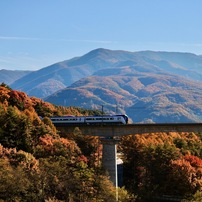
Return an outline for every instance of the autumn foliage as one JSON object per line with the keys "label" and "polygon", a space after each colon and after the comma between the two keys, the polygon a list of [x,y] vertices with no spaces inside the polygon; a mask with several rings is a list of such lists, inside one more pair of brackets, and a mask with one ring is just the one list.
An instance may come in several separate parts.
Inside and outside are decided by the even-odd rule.
{"label": "autumn foliage", "polygon": [[[63,134],[56,130],[56,129],[48,117],[56,115],[89,115],[98,114],[101,112],[87,110],[79,108],[55,106],[40,99],[33,97],[29,97],[25,93],[13,90],[4,84],[0,86],[0,201],[74,201],[78,202],[83,201],[96,202],[107,201],[116,201],[116,191],[105,172],[101,168],[102,148],[98,137],[86,136],[76,129],[73,134]],[[202,181],[202,134],[169,132],[171,133],[163,133],[137,134],[123,137],[119,144],[118,149],[123,159],[124,172],[123,179],[125,187],[119,190],[119,201],[123,202],[136,201],[155,201],[165,196],[169,196],[190,201],[202,201]]]}
{"label": "autumn foliage", "polygon": [[81,134],[68,134],[64,137],[60,136],[58,132],[48,117],[50,116],[67,114],[76,115],[88,114],[90,111],[78,108],[69,107],[69,108],[55,106],[40,99],[27,96],[25,93],[13,90],[4,84],[0,86],[0,201],[109,201],[115,201],[116,196],[114,187],[97,162],[101,159],[95,158],[99,146],[98,139],[91,137],[85,137]]}
{"label": "autumn foliage", "polygon": [[202,191],[202,147],[201,134],[187,133],[179,133],[171,132],[169,133],[163,133],[134,135],[123,137],[119,149],[124,155],[124,178],[127,189],[134,193],[138,193],[140,201],[148,200],[148,198],[156,200],[156,198],[166,196],[171,196],[178,199],[191,199],[198,192]]}

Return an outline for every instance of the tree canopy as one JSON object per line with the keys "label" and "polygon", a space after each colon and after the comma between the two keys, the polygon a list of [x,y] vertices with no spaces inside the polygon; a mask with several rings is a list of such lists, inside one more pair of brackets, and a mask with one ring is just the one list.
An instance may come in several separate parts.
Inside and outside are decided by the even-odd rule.
{"label": "tree canopy", "polygon": [[[93,201],[116,201],[116,190],[109,178],[102,169],[99,163],[100,159],[98,153],[101,150],[98,138],[85,136],[76,132],[73,134],[66,134],[66,137],[62,137],[58,132],[48,117],[56,115],[65,115],[69,114],[73,115],[92,114],[97,112],[71,107],[66,108],[61,106],[55,106],[40,99],[28,96],[24,93],[10,89],[7,85],[3,84],[0,87],[0,201]],[[122,191],[122,201],[126,200],[129,195]]]}
{"label": "tree canopy", "polygon": [[[5,84],[0,84],[0,201],[79,201],[97,201],[116,201],[116,190],[105,171],[101,168],[102,148],[99,138],[95,137],[87,136],[76,129],[73,134],[63,134],[58,131],[48,117],[60,115],[89,115],[100,114],[101,112],[72,107],[55,106],[40,99],[33,97],[29,97],[25,93],[13,90]],[[161,133],[139,134],[122,137],[117,150],[121,153],[123,161],[124,172],[123,177],[124,187],[119,189],[118,201],[122,202],[137,201],[144,201],[150,199],[156,199],[166,195],[190,201],[201,201],[202,197],[201,193],[202,189],[202,134],[169,132],[171,133]]]}

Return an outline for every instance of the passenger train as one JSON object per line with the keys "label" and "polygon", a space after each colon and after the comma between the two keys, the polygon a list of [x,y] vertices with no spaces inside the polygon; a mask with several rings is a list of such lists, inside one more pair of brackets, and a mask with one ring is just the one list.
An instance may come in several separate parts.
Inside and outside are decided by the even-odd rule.
{"label": "passenger train", "polygon": [[53,124],[61,125],[62,124],[66,125],[67,124],[73,124],[77,125],[78,124],[95,125],[104,124],[102,125],[111,124],[127,124],[128,122],[128,117],[129,116],[120,114],[121,115],[112,115],[94,116],[64,116],[50,117],[51,120]]}

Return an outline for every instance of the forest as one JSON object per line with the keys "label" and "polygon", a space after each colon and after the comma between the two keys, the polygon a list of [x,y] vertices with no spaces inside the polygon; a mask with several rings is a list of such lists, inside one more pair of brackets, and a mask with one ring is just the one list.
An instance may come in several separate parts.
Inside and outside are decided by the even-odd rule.
{"label": "forest", "polygon": [[168,197],[180,201],[202,201],[202,134],[186,133],[154,133],[139,135],[123,136],[118,146],[118,151],[121,155],[123,162],[123,182],[124,186],[118,189],[118,197],[117,190],[110,181],[107,173],[102,167],[101,161],[102,155],[102,147],[99,138],[85,135],[75,128],[74,134],[63,134],[58,131],[48,117],[58,115],[95,115],[103,112],[83,109],[76,107],[68,107],[56,106],[35,97],[29,97],[23,92],[13,90],[3,82],[0,86],[0,202],[12,201],[16,202],[20,201],[69,202],[78,202],[82,201],[91,202],[109,202],[118,201],[122,202],[137,201],[166,201]]}

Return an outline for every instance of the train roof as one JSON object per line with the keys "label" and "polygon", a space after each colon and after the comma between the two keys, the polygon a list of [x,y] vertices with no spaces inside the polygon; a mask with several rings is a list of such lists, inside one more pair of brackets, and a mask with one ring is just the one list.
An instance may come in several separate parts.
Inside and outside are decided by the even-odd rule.
{"label": "train roof", "polygon": [[110,114],[112,115],[96,115],[92,116],[94,115],[88,116],[75,116],[71,115],[59,116],[53,116],[49,118],[56,118],[63,117],[64,118],[77,117],[81,118],[82,117],[105,117],[120,116],[126,116],[127,118],[127,115],[125,114],[113,114],[115,115]]}

